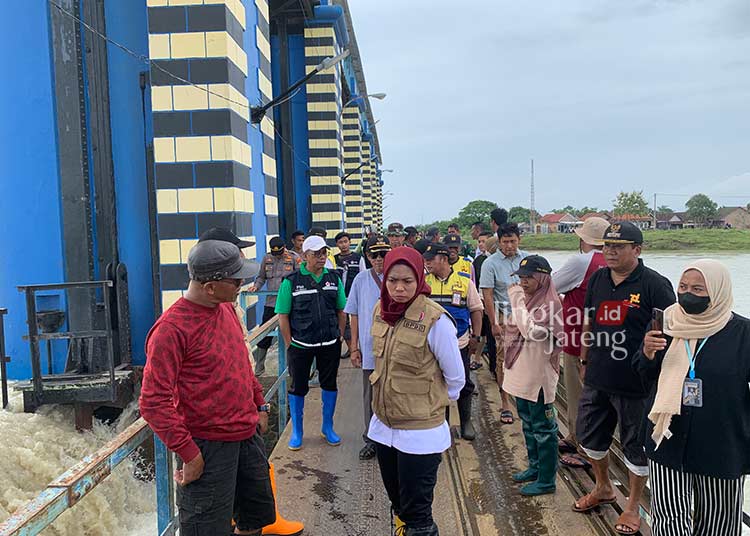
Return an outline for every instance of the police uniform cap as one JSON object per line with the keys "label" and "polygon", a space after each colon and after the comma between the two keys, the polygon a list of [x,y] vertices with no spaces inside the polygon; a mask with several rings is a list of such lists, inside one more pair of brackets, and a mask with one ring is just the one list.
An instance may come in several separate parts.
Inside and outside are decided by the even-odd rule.
{"label": "police uniform cap", "polygon": [[605,243],[624,244],[634,244],[638,245],[643,243],[643,235],[640,229],[631,222],[626,221],[612,223],[604,233],[603,242]]}
{"label": "police uniform cap", "polygon": [[455,234],[446,234],[443,239],[443,243],[448,247],[460,247],[462,241],[460,236]]}
{"label": "police uniform cap", "polygon": [[423,254],[423,258],[426,260],[430,260],[434,259],[438,255],[443,255],[449,258],[449,251],[446,245],[434,242],[429,244]]}
{"label": "police uniform cap", "polygon": [[537,255],[531,255],[524,258],[520,263],[519,269],[511,275],[525,276],[529,276],[535,273],[547,274],[551,274],[552,270],[550,264],[544,257]]}

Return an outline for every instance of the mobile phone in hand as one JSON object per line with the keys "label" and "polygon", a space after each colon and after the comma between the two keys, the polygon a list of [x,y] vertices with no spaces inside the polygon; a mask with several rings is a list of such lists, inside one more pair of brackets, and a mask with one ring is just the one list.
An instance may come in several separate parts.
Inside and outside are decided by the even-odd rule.
{"label": "mobile phone in hand", "polygon": [[654,308],[652,310],[652,322],[651,329],[658,331],[663,332],[664,326],[664,312],[662,309]]}

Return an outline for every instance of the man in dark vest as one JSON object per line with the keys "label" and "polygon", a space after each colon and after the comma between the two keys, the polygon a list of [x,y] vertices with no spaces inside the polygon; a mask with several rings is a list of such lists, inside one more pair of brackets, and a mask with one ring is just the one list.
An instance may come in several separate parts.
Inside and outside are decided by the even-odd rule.
{"label": "man in dark vest", "polygon": [[308,384],[312,363],[316,361],[322,393],[322,424],[321,433],[330,445],[339,445],[341,440],[332,427],[337,397],[337,376],[341,352],[341,344],[346,318],[343,311],[346,301],[343,282],[336,273],[324,267],[329,253],[325,240],[316,234],[306,237],[302,247],[304,260],[299,270],[284,279],[278,293],[275,312],[279,315],[280,330],[288,351],[289,372],[291,379],[289,402],[292,425],[292,432],[288,445],[292,451],[302,448],[304,399],[309,390]]}
{"label": "man in dark vest", "polygon": [[[354,279],[360,271],[363,256],[360,254],[351,250],[351,241],[350,236],[347,232],[341,231],[335,237],[335,242],[340,251],[334,257],[337,268],[342,278],[345,290],[345,295],[348,298]],[[341,358],[346,358],[350,357],[351,343],[351,330],[348,317],[344,335],[344,339],[347,345],[347,353]]]}

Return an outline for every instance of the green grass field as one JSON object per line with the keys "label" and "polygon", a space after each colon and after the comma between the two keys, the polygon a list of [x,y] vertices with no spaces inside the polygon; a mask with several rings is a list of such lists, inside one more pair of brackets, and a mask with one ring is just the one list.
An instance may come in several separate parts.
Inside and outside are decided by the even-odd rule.
{"label": "green grass field", "polygon": [[[720,229],[688,229],[684,230],[662,231],[644,231],[644,247],[649,250],[674,251],[684,250],[715,251],[750,251],[750,230]],[[539,235],[525,234],[522,239],[522,248],[529,250],[578,250],[578,239],[576,234],[553,234]]]}

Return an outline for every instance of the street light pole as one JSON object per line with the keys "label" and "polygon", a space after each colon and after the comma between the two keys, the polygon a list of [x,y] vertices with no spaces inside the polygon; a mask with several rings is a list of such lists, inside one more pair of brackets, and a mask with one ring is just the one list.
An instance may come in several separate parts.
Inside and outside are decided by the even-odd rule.
{"label": "street light pole", "polygon": [[350,104],[358,100],[370,97],[375,99],[382,100],[386,98],[387,94],[385,93],[373,93],[369,94],[357,96],[350,99],[344,104],[343,108],[346,108]]}
{"label": "street light pole", "polygon": [[292,94],[296,90],[317,74],[332,67],[342,61],[349,56],[349,51],[345,50],[340,54],[334,57],[324,59],[319,65],[304,77],[293,84],[283,93],[263,106],[251,107],[251,122],[255,124],[260,123],[268,110],[286,101]]}

